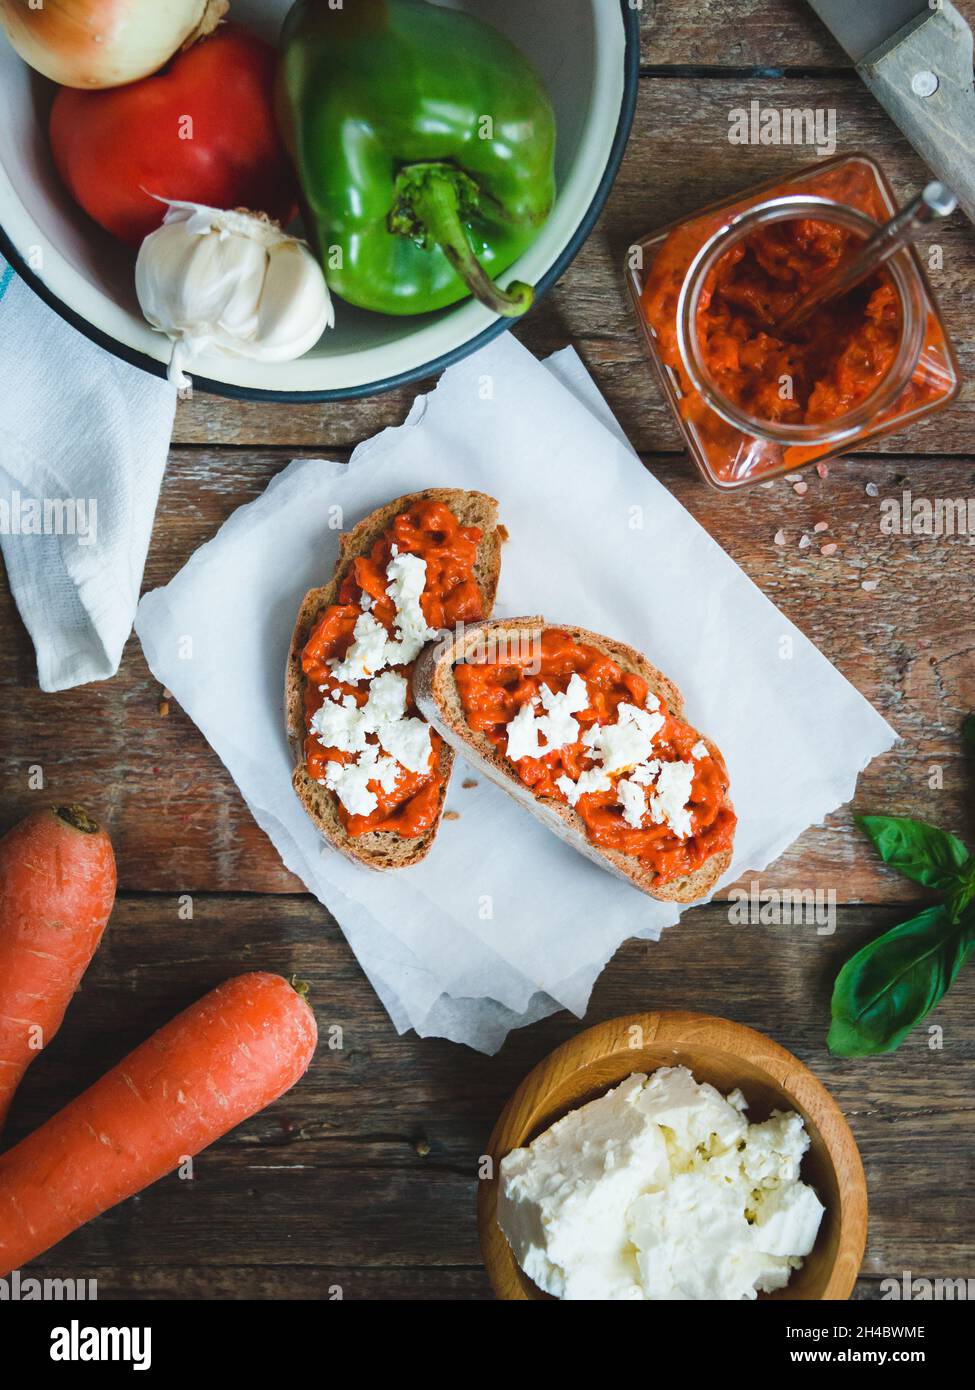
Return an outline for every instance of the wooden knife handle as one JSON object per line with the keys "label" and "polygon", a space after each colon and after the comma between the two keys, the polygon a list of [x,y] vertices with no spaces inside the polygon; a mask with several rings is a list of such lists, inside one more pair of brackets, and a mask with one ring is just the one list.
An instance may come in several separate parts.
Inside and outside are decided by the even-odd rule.
{"label": "wooden knife handle", "polygon": [[957,194],[959,202],[969,219],[975,222],[975,88],[973,84],[973,39],[971,29],[949,0],[942,0],[927,18],[876,53],[857,69],[866,84],[935,173]]}

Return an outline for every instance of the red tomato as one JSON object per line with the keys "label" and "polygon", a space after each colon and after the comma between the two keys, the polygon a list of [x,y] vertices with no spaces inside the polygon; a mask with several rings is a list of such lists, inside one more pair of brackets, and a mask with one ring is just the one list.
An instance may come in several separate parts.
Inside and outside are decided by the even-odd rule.
{"label": "red tomato", "polygon": [[289,162],[275,125],[273,99],[276,52],[263,39],[228,24],[179,54],[160,73],[122,87],[95,91],[60,88],[51,112],[50,135],[56,166],[73,197],[97,223],[124,240],[136,245],[160,224],[167,209],[150,195],[226,208],[242,207],[287,222],[295,211],[295,190]]}

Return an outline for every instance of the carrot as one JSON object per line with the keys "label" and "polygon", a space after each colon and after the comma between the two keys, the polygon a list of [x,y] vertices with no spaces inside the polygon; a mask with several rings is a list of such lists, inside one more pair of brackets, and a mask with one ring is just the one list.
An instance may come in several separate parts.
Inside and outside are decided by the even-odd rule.
{"label": "carrot", "polygon": [[21,1267],[97,1215],[153,1183],[286,1092],[307,1070],[317,1043],[314,1013],[283,977],[267,973],[250,973],[230,979],[173,1019],[69,1105],[0,1158],[0,1275]]}
{"label": "carrot", "polygon": [[0,839],[0,1130],[16,1090],[29,1065],[58,1032],[66,1010],[99,943],[113,907],[116,887],[116,867],[109,836],[80,806],[50,807],[31,814]]}

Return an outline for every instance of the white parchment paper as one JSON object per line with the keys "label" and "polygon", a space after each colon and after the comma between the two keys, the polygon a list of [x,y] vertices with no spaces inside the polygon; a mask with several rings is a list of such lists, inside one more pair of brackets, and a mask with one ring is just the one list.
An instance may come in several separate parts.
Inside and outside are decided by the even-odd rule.
{"label": "white parchment paper", "polygon": [[359,446],[348,465],[319,460],[294,460],[253,504],[240,508],[167,586],[144,596],[135,622],[149,665],[203,731],[286,864],[333,913],[396,1026],[495,1052],[508,1032],[563,1007],[583,1016],[594,981],[624,938],[655,938],[680,915],[674,905],[654,902],[580,857],[481,776],[472,790],[461,785],[471,771],[458,759],[446,803],[460,818],[444,822],[430,856],[412,869],[383,874],[364,870],[325,846],[291,790],[291,762],[283,727],[283,674],[294,618],[305,590],[328,580],[337,556],[336,512],[346,527],[397,495],[432,486],[473,487],[497,496],[510,539],[504,550],[496,616],[535,614],[607,633],[640,648],[683,689],[688,720],[711,736],[726,756],[739,823],[734,864],[724,882],[769,864],[805,829],[852,796],[859,770],[896,740],[894,731],[639,463],[572,349],[540,364],[508,334],[446,372],[433,393],[417,400],[407,422]]}

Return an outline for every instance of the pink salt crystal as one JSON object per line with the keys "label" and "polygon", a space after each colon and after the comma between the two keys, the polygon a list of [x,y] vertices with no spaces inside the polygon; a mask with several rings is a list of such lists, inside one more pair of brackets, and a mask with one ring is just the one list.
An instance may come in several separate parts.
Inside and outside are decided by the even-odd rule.
{"label": "pink salt crystal", "polygon": [[831,542],[822,546],[820,553],[825,557],[829,557],[836,553],[838,546],[836,542]]}
{"label": "pink salt crystal", "polygon": [[829,476],[829,467],[827,463],[823,462],[819,462],[816,466],[817,473],[822,480]]}
{"label": "pink salt crystal", "polygon": [[793,484],[793,490],[798,495],[804,495],[808,489],[808,484],[804,481],[800,481]]}
{"label": "pink salt crystal", "polygon": [[774,543],[781,546],[785,544],[786,539],[784,531],[780,529],[775,534],[774,538]]}
{"label": "pink salt crystal", "polygon": [[828,522],[821,520],[816,522],[813,529],[817,533],[821,533],[828,530]]}

